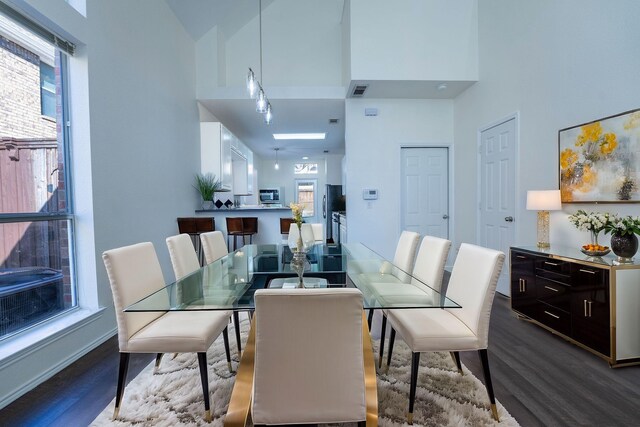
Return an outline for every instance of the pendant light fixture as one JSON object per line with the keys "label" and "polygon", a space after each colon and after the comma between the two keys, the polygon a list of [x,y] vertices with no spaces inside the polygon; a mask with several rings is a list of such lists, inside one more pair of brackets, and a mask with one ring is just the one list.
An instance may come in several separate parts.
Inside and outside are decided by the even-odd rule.
{"label": "pendant light fixture", "polygon": [[262,0],[259,0],[259,36],[260,68],[260,81],[256,78],[255,74],[251,68],[249,68],[246,81],[248,94],[252,98],[256,97],[256,111],[259,113],[264,114],[264,122],[268,125],[272,123],[273,117],[272,107],[262,87],[263,80],[262,47]]}
{"label": "pendant light fixture", "polygon": [[274,148],[275,153],[276,155],[276,159],[274,167],[275,170],[279,170],[278,154],[279,148]]}

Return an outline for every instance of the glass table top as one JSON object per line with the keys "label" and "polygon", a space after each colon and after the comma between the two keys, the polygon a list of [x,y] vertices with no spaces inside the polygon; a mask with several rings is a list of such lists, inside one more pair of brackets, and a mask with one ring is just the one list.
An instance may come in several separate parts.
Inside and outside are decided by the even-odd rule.
{"label": "glass table top", "polygon": [[[270,287],[271,280],[298,277],[291,267],[292,253],[287,245],[268,244],[264,245],[247,245],[162,288],[139,301],[125,308],[126,312],[204,310],[251,310],[255,308],[254,297],[255,290]],[[308,249],[306,267],[303,277],[314,287],[322,286],[333,287],[357,287],[363,294],[365,309],[398,308],[460,308],[458,304],[433,289],[407,272],[403,271],[361,243],[345,244],[318,244]],[[276,280],[273,287],[282,287],[282,280]]]}

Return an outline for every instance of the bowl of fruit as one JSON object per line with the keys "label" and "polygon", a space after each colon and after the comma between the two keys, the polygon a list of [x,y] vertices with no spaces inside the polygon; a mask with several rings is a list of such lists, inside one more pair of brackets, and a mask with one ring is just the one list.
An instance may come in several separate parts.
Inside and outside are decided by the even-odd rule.
{"label": "bowl of fruit", "polygon": [[581,247],[581,252],[589,256],[603,256],[609,253],[611,249],[607,246],[603,246],[598,244],[586,244]]}

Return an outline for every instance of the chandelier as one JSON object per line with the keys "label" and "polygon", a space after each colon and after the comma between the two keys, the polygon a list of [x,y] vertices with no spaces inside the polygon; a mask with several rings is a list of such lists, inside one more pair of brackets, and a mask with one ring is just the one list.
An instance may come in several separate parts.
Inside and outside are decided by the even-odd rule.
{"label": "chandelier", "polygon": [[273,118],[272,107],[262,87],[263,78],[262,43],[262,8],[261,6],[262,0],[259,0],[259,41],[260,63],[260,81],[257,80],[254,72],[250,67],[247,76],[246,83],[249,96],[256,99],[256,112],[263,114],[264,121],[267,125],[271,124]]}

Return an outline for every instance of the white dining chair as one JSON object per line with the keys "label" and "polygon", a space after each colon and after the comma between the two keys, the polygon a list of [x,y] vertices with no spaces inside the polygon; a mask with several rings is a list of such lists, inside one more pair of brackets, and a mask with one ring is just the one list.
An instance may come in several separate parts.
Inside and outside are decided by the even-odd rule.
{"label": "white dining chair", "polygon": [[[118,331],[120,361],[113,419],[118,417],[125,386],[130,353],[156,353],[156,369],[163,353],[176,353],[197,352],[205,406],[205,420],[211,421],[208,378],[207,351],[216,338],[222,333],[227,342],[227,319],[222,316],[211,316],[211,312],[188,311],[146,312],[124,312],[124,308],[165,287],[162,271],[152,243],[147,242],[105,251],[102,255],[113,295]],[[158,298],[167,297],[167,308],[169,304],[168,295],[159,294]],[[191,245],[190,236],[184,235],[188,240]]]}
{"label": "white dining chair", "polygon": [[[228,250],[224,235],[221,231],[214,231],[200,234],[201,244],[204,254],[206,264],[210,264],[228,254]],[[241,353],[242,349],[240,330],[239,314],[237,310],[233,310],[233,315],[235,335],[237,344],[238,352]]]}
{"label": "white dining chair", "polygon": [[420,353],[432,351],[444,351],[453,352],[458,370],[462,373],[459,355],[459,351],[477,350],[480,356],[492,413],[495,419],[499,420],[489,368],[487,348],[491,310],[497,283],[504,262],[505,254],[499,251],[469,244],[463,243],[456,258],[447,289],[447,297],[459,304],[462,308],[400,309],[389,310],[388,317],[391,327],[388,359],[390,362],[396,331],[412,351],[412,361],[408,421],[412,422]]}
{"label": "white dining chair", "polygon": [[244,426],[250,414],[253,425],[338,423],[357,422],[370,426],[377,425],[377,398],[376,377],[369,333],[363,320],[363,299],[359,290],[351,288],[327,289],[263,289],[255,291],[255,308],[254,325],[239,367],[224,426]]}
{"label": "white dining chair", "polygon": [[[445,266],[451,245],[451,240],[425,235],[418,250],[412,272],[411,286],[403,285],[399,286],[395,283],[381,283],[372,289],[379,300],[409,301],[413,299],[439,298],[441,290]],[[379,351],[379,367],[382,367],[388,310],[384,309],[383,313]]]}
{"label": "white dining chair", "polygon": [[223,233],[220,231],[214,231],[210,232],[202,233],[200,235],[201,244],[203,249],[206,264],[209,264],[219,259],[228,254],[228,250]]}
{"label": "white dining chair", "polygon": [[302,236],[303,246],[306,247],[312,246],[315,242],[315,236],[312,225],[309,223],[302,223],[299,231],[297,224],[295,222],[290,225],[288,240],[288,244],[292,251],[296,249],[299,236]]}
{"label": "white dining chair", "polygon": [[[370,298],[375,291],[375,287],[381,283],[409,283],[411,279],[410,273],[413,269],[416,253],[416,249],[421,236],[418,233],[405,230],[401,234],[397,244],[392,264],[386,261],[382,262],[381,266],[377,272],[365,272],[358,274],[356,278],[359,282],[360,286],[363,290],[365,298]],[[370,329],[372,323],[374,310],[370,309],[368,317],[368,324]]]}
{"label": "white dining chair", "polygon": [[[190,237],[186,234],[180,234],[166,238],[166,242],[169,252],[171,261],[176,279],[179,280],[201,268],[200,264]],[[223,311],[210,311],[210,315],[214,317],[226,318],[228,322],[234,312],[225,310]],[[230,354],[228,339],[224,339],[226,355],[230,372],[232,372],[232,368]],[[239,320],[235,324],[238,352],[239,356],[241,352],[241,348],[239,332]]]}

